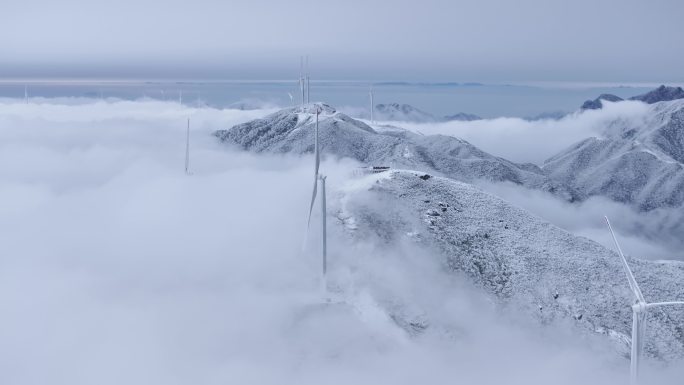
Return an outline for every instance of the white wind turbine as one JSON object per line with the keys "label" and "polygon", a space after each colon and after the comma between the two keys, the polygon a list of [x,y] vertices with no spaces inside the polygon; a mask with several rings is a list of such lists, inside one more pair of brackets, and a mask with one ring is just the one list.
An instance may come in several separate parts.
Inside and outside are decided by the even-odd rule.
{"label": "white wind turbine", "polygon": [[631,348],[630,361],[630,385],[638,385],[640,359],[643,348],[644,331],[646,326],[646,318],[648,310],[653,308],[674,305],[684,305],[684,301],[677,301],[648,303],[646,302],[616,238],[608,217],[605,217],[606,222],[618,253],[621,258],[628,279],[629,285],[634,296],[634,303],[632,306],[633,318]]}
{"label": "white wind turbine", "polygon": [[310,103],[310,90],[309,61],[309,57],[307,54],[306,59],[306,75],[305,79],[306,89],[306,104]]}
{"label": "white wind turbine", "polygon": [[28,92],[27,85],[25,85],[25,103],[28,104],[29,102],[28,96]]}
{"label": "white wind turbine", "polygon": [[372,86],[371,86],[369,90],[370,102],[370,118],[372,125],[374,122],[374,96]]}
{"label": "white wind turbine", "polygon": [[303,65],[304,67],[303,60],[303,56],[300,56],[300,74],[299,81],[301,96],[301,105],[302,109],[303,109],[305,102],[305,82],[303,72]]}
{"label": "white wind turbine", "polygon": [[191,173],[189,169],[190,157],[190,121],[189,117],[187,121],[186,139],[186,143],[185,164],[185,174],[187,175],[191,175]]}
{"label": "white wind turbine", "polygon": [[310,206],[307,224],[307,239],[314,204],[316,199],[318,183],[321,182],[321,205],[322,227],[322,279],[323,289],[326,290],[327,285],[326,281],[327,269],[327,238],[326,203],[326,193],[325,188],[326,176],[319,174],[320,158],[319,133],[319,117],[321,110],[320,106],[316,105],[315,108],[316,115],[315,132],[315,145],[314,149],[315,157],[315,176],[312,196]]}

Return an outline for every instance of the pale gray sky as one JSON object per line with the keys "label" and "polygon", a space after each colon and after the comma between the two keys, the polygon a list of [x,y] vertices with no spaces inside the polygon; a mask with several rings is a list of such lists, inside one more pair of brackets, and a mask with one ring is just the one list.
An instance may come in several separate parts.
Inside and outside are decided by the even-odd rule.
{"label": "pale gray sky", "polygon": [[0,77],[80,77],[278,79],[290,78],[298,72],[299,54],[311,55],[312,75],[327,79],[442,81],[558,81],[675,82],[684,80],[684,52],[681,48],[681,39],[684,34],[684,1],[672,0],[411,0],[282,1],[270,0],[117,0],[4,0],[0,17]]}

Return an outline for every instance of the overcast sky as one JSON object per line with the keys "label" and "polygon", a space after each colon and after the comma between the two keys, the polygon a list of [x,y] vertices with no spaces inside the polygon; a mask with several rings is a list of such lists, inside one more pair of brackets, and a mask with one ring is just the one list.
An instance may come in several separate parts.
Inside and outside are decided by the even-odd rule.
{"label": "overcast sky", "polygon": [[676,0],[461,0],[347,0],[343,1],[275,0],[3,0],[0,22],[0,78],[24,77],[278,79],[290,78],[298,72],[300,53],[311,55],[312,76],[327,79],[449,81],[563,81],[678,82],[684,80],[684,52],[681,48],[681,39],[684,34],[684,2]]}

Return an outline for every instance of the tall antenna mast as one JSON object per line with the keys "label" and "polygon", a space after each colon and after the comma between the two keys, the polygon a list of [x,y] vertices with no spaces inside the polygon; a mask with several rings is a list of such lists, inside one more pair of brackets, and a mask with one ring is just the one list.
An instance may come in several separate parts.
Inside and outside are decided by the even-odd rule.
{"label": "tall antenna mast", "polygon": [[369,90],[370,102],[370,117],[371,123],[374,123],[374,98],[372,85]]}
{"label": "tall antenna mast", "polygon": [[190,136],[190,120],[188,117],[187,121],[186,140],[186,144],[185,165],[185,173],[186,175],[190,175],[189,167],[190,155],[189,147],[190,143],[189,144]]}

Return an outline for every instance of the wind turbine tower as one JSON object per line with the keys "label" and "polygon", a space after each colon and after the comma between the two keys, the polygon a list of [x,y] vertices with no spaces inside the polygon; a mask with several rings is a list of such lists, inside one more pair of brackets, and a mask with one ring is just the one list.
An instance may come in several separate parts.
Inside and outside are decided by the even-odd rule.
{"label": "wind turbine tower", "polygon": [[319,129],[319,117],[321,110],[320,106],[316,105],[315,107],[316,117],[314,140],[315,165],[314,172],[315,176],[312,196],[310,206],[307,227],[307,234],[309,228],[314,205],[317,195],[318,183],[321,183],[321,205],[322,227],[322,280],[324,292],[327,287],[327,239],[326,196],[325,183],[327,177],[319,174],[320,158]]}
{"label": "wind turbine tower", "polygon": [[303,109],[305,102],[305,83],[304,76],[303,71],[304,73],[303,66],[304,66],[303,61],[304,61],[303,56],[300,56],[300,76],[299,81],[301,96],[301,101],[302,101],[301,105],[302,109]]}
{"label": "wind turbine tower", "polygon": [[326,176],[320,174],[319,178],[321,185],[321,206],[322,228],[322,272],[324,288],[327,286],[326,277],[327,279],[327,221],[326,194]]}
{"label": "wind turbine tower", "polygon": [[27,85],[25,85],[25,103],[28,104],[29,102],[28,96],[28,92]]}
{"label": "wind turbine tower", "polygon": [[306,59],[306,104],[310,103],[310,82],[309,61],[309,57],[307,54]]}
{"label": "wind turbine tower", "polygon": [[185,163],[185,174],[187,175],[191,175],[189,168],[190,156],[190,120],[189,117],[187,121],[186,138],[186,142]]}
{"label": "wind turbine tower", "polygon": [[372,86],[371,86],[369,90],[370,102],[370,118],[372,125],[374,122],[374,96]]}
{"label": "wind turbine tower", "polygon": [[632,307],[633,318],[631,348],[630,361],[630,385],[637,385],[639,380],[639,374],[641,355],[643,350],[644,338],[644,332],[646,327],[647,315],[649,309],[666,306],[680,305],[684,305],[684,301],[675,301],[665,302],[647,303],[639,287],[623,253],[619,245],[610,223],[609,219],[605,216],[605,220],[612,237],[616,250],[620,257],[627,277],[630,288],[634,297],[634,303]]}

